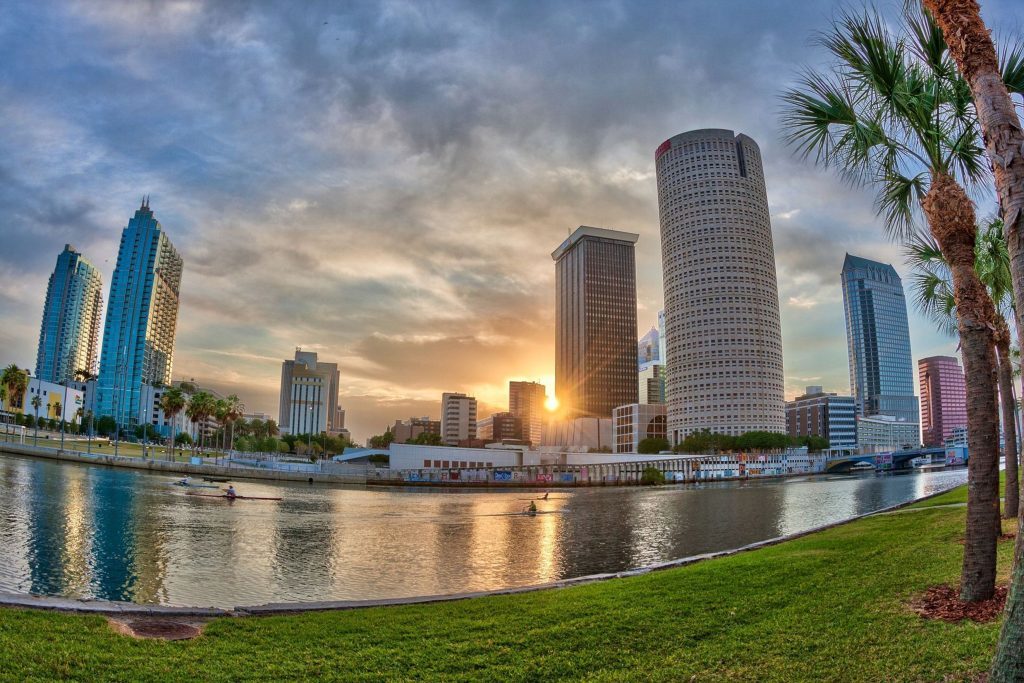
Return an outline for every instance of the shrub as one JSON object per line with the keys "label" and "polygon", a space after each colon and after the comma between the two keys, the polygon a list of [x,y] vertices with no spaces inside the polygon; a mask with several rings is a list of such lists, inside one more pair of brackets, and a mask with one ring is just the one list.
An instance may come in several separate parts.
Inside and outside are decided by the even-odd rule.
{"label": "shrub", "polygon": [[670,446],[669,441],[665,438],[648,437],[640,441],[638,445],[638,453],[643,454],[657,454],[664,450],[669,450]]}
{"label": "shrub", "polygon": [[663,472],[655,467],[646,467],[641,476],[640,483],[643,485],[653,485],[664,484],[666,480]]}

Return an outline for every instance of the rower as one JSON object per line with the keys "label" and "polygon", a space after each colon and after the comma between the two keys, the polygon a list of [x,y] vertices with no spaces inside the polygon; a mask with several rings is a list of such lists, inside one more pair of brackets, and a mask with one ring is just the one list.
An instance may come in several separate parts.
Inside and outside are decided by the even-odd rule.
{"label": "rower", "polygon": [[226,497],[231,500],[235,499],[237,497],[237,493],[233,487],[233,485],[229,485],[226,491]]}
{"label": "rower", "polygon": [[187,475],[181,479],[176,483],[181,486],[189,486],[190,484],[190,479]]}

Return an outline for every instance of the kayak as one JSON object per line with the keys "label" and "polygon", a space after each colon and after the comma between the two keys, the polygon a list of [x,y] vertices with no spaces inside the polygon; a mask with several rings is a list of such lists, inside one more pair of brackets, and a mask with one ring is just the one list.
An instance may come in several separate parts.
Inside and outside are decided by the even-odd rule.
{"label": "kayak", "polygon": [[228,499],[251,500],[262,500],[279,501],[284,499],[277,497],[263,497],[251,496],[237,495],[232,498],[225,494],[188,493],[187,495],[193,496],[212,497]]}
{"label": "kayak", "polygon": [[226,478],[212,477],[203,477],[203,481],[210,482],[228,483],[230,480]]}
{"label": "kayak", "polygon": [[168,483],[171,485],[189,488],[209,488],[216,489],[220,487],[210,484],[187,483],[180,481]]}

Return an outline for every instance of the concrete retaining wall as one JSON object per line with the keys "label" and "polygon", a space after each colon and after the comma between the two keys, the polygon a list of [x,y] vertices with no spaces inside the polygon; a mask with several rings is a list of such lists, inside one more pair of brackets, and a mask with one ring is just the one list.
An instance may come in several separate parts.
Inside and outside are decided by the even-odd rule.
{"label": "concrete retaining wall", "polygon": [[159,473],[222,477],[232,479],[244,479],[305,482],[345,484],[366,484],[366,476],[281,471],[266,469],[232,467],[208,464],[194,465],[188,463],[127,457],[117,457],[107,454],[88,455],[84,453],[0,442],[0,453],[8,453],[18,455],[64,461],[142,470]]}

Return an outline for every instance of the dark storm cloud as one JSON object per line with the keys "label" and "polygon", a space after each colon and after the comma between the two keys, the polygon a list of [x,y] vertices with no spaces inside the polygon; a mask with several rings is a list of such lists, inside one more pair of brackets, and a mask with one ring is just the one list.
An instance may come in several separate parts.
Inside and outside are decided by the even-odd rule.
{"label": "dark storm cloud", "polygon": [[[586,224],[636,231],[640,327],[647,330],[661,304],[660,246],[653,169],[653,148],[674,133],[698,127],[727,127],[752,135],[763,148],[775,233],[790,384],[814,375],[842,390],[846,346],[836,311],[842,251],[900,258],[878,229],[869,196],[794,158],[778,139],[777,94],[816,53],[808,44],[812,31],[823,29],[834,7],[820,2],[247,2],[180,0],[172,2],[14,3],[0,20],[0,225],[0,348],[3,362],[33,363],[35,332],[48,271],[65,241],[77,244],[110,278],[119,234],[143,194],[152,193],[154,210],[186,260],[175,371],[243,394],[251,408],[275,413],[280,360],[299,344],[341,364],[350,420],[359,437],[408,414],[434,414],[441,390],[467,390],[498,407],[508,377],[542,378],[552,374],[553,267],[549,254],[573,227]],[[1010,5],[985,3],[993,24],[1010,15]],[[935,341],[919,324],[914,334]]]}

